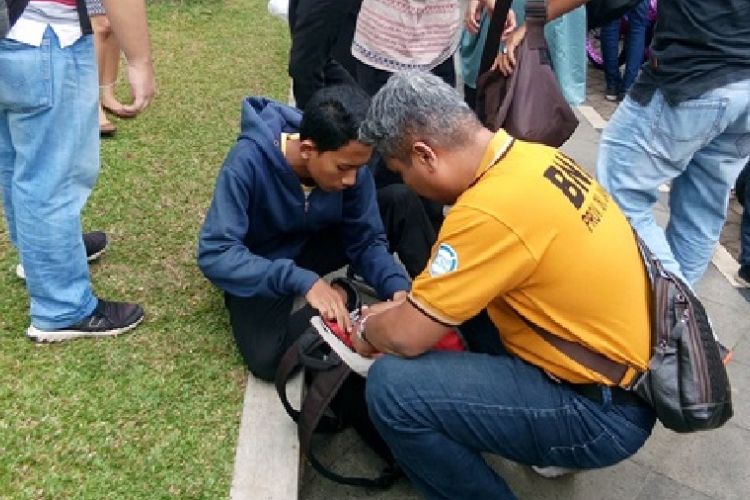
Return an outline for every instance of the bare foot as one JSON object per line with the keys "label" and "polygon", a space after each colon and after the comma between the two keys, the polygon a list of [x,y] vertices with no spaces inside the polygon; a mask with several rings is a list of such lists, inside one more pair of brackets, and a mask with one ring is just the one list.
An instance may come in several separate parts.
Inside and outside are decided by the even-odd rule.
{"label": "bare foot", "polygon": [[117,129],[115,125],[109,121],[105,113],[101,104],[99,106],[99,120],[100,136],[105,137],[113,136]]}
{"label": "bare foot", "polygon": [[111,89],[106,89],[110,92],[103,91],[101,95],[101,104],[104,109],[109,112],[120,118],[132,118],[134,117],[139,113],[128,111],[123,104],[118,101]]}

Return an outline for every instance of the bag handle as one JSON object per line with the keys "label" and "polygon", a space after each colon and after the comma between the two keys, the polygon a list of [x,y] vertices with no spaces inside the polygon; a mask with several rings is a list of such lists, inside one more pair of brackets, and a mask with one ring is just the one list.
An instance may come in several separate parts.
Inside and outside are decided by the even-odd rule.
{"label": "bag handle", "polygon": [[533,323],[516,311],[516,313],[524,322],[548,343],[573,360],[585,367],[605,377],[616,385],[620,386],[628,372],[630,366],[616,362],[598,353],[579,343],[563,339],[551,333],[539,326]]}
{"label": "bag handle", "polygon": [[358,477],[341,475],[324,466],[312,451],[312,441],[313,435],[327,408],[346,380],[354,372],[344,363],[340,363],[337,367],[318,373],[309,388],[302,407],[298,428],[298,432],[301,449],[312,465],[319,473],[328,479],[346,485],[382,489],[390,487],[398,477],[398,471],[392,467],[388,466],[375,478]]}
{"label": "bag handle", "polygon": [[500,40],[505,22],[513,0],[497,0],[494,9],[491,19],[485,44],[482,54],[478,75],[482,75],[490,69],[497,56],[499,48]]}
{"label": "bag handle", "polygon": [[[329,405],[345,381],[352,373],[351,369],[336,356],[320,359],[315,357],[313,352],[327,345],[323,339],[313,329],[305,333],[289,348],[280,361],[275,378],[275,386],[280,399],[287,413],[298,425],[298,436],[301,450],[316,470],[327,479],[347,485],[383,489],[391,486],[400,475],[397,469],[390,466],[385,467],[378,477],[372,478],[342,476],[325,467],[312,451],[312,439],[315,431],[332,432],[341,429],[341,421],[326,414]],[[316,370],[317,374],[311,385],[299,411],[293,408],[286,393],[287,383],[294,373],[306,366]]]}

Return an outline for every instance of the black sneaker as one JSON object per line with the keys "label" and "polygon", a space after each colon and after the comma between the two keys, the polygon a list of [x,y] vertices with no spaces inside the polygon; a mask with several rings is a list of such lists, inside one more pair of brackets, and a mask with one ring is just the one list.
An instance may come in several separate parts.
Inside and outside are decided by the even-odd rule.
{"label": "black sneaker", "polygon": [[618,98],[619,93],[617,87],[607,86],[606,88],[605,95],[605,99],[608,101],[615,102],[619,99]]}
{"label": "black sneaker", "polygon": [[69,327],[53,330],[41,330],[31,325],[27,331],[27,337],[34,342],[57,342],[86,337],[108,337],[115,336],[133,329],[139,325],[144,317],[144,310],[140,305],[131,303],[113,302],[99,299],[97,306],[93,313],[79,322]]}
{"label": "black sneaker", "polygon": [[750,287],[750,265],[741,265],[737,273],[737,281],[745,287]]}
{"label": "black sneaker", "polygon": [[[102,256],[105,252],[108,246],[108,240],[105,232],[98,231],[91,231],[93,232],[84,233],[82,236],[86,252],[88,262],[92,262]],[[16,274],[19,279],[25,279],[25,271],[21,263],[16,266]]]}

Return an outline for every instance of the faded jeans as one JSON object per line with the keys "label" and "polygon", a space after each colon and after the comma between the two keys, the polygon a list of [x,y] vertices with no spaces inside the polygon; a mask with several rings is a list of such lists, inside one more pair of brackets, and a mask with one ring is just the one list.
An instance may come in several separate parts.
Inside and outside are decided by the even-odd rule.
{"label": "faded jeans", "polygon": [[[750,155],[750,80],[743,80],[709,91],[697,98],[670,107],[658,89],[647,105],[641,106],[629,96],[620,104],[601,137],[597,166],[597,178],[617,202],[640,236],[668,270],[680,275],[692,286],[701,278],[709,262],[725,220],[730,188]],[[658,226],[651,211],[657,200],[659,186],[671,181],[669,207],[670,216],[666,231]]]}
{"label": "faded jeans", "polygon": [[84,36],[72,45],[62,49],[53,31],[48,28],[40,48],[6,39],[0,40],[0,179],[6,220],[12,244],[18,249],[26,275],[26,284],[30,298],[32,324],[39,329],[54,329],[70,326],[92,313],[98,302],[92,291],[84,246],[81,237],[81,211],[95,182],[99,168],[98,105],[98,81],[92,36]]}
{"label": "faded jeans", "polygon": [[634,454],[650,435],[655,419],[653,410],[644,404],[629,405],[612,403],[610,389],[602,387],[603,403],[597,403],[575,392],[570,384],[554,382],[541,370],[508,353],[497,355],[463,352],[431,352],[417,358],[407,359],[386,355],[375,362],[368,374],[367,399],[370,415],[375,425],[392,450],[399,464],[422,495],[430,499],[461,499],[474,500],[515,498],[507,484],[483,459],[481,452],[494,453],[523,464],[577,468],[597,468],[614,464]]}

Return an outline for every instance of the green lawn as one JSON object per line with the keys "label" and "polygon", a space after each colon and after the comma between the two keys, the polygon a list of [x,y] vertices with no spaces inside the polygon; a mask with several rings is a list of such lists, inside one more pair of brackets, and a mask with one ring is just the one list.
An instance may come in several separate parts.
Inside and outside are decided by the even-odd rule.
{"label": "green lawn", "polygon": [[288,40],[286,25],[266,13],[266,0],[151,2],[149,15],[159,94],[151,109],[134,121],[118,121],[117,137],[103,142],[101,175],[84,213],[84,227],[108,231],[112,245],[103,259],[91,267],[96,292],[106,298],[138,301],[145,305],[148,319],[136,331],[116,339],[78,341],[40,347],[25,339],[28,303],[24,286],[11,272],[18,259],[10,247],[4,223],[0,232],[0,461],[0,498],[99,498],[226,497],[229,489],[246,373],[233,345],[219,295],[200,274],[195,265],[196,235],[211,196],[216,173],[237,133],[241,97],[259,93],[286,100],[288,86],[286,71]]}

